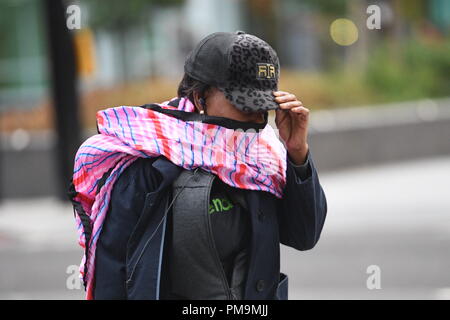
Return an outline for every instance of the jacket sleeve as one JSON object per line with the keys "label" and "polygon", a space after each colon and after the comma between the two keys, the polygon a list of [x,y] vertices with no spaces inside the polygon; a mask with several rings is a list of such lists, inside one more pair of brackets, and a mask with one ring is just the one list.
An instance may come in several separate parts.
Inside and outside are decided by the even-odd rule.
{"label": "jacket sleeve", "polygon": [[126,253],[127,243],[143,209],[146,194],[153,191],[157,188],[161,178],[159,173],[152,165],[153,159],[146,159],[142,158],[137,160],[126,169],[119,177],[113,187],[109,208],[103,224],[97,245],[96,254],[94,299],[126,299],[126,289],[125,285],[126,277]]}
{"label": "jacket sleeve", "polygon": [[310,152],[308,152],[307,159],[304,166],[295,166],[288,158],[286,184],[284,191],[283,198],[278,201],[278,210],[280,243],[299,250],[308,250],[313,248],[318,241],[323,227],[327,212],[327,204],[325,195],[320,183]]}

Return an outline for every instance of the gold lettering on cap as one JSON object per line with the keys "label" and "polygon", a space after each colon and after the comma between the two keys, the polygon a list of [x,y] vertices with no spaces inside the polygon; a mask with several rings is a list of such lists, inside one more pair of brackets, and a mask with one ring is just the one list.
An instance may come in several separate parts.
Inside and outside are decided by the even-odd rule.
{"label": "gold lettering on cap", "polygon": [[274,65],[269,63],[257,63],[257,79],[272,79],[276,78],[276,70]]}
{"label": "gold lettering on cap", "polygon": [[260,65],[262,64],[258,65],[258,77],[263,78],[267,77],[267,65]]}
{"label": "gold lettering on cap", "polygon": [[275,69],[274,65],[270,65],[269,68],[269,77],[271,78],[275,78]]}

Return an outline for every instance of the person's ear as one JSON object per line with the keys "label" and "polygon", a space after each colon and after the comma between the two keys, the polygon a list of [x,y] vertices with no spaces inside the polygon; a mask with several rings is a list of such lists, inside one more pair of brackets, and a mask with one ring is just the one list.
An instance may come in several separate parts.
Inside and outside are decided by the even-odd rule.
{"label": "person's ear", "polygon": [[197,108],[197,112],[200,112],[202,109],[202,107],[199,100],[200,98],[199,93],[195,91],[193,94],[194,102],[193,100],[196,110]]}
{"label": "person's ear", "polygon": [[194,92],[193,94],[194,100],[194,104],[196,108],[199,113],[203,113],[206,112],[205,107],[205,100],[202,96],[201,98],[198,92]]}

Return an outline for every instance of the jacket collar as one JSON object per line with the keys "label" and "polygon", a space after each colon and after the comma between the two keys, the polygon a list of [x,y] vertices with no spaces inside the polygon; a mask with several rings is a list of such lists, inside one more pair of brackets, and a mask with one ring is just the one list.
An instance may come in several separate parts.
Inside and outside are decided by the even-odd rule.
{"label": "jacket collar", "polygon": [[158,170],[162,177],[163,178],[161,183],[158,189],[162,189],[167,186],[171,184],[181,172],[182,168],[174,164],[166,158],[163,156],[159,156],[152,164],[153,167]]}

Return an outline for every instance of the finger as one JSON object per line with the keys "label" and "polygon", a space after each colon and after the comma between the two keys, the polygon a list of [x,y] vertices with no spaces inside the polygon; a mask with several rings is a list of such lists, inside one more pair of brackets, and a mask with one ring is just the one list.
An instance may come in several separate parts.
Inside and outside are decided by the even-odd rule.
{"label": "finger", "polygon": [[289,94],[287,95],[274,98],[277,103],[282,103],[292,101],[298,101],[295,95],[291,94]]}
{"label": "finger", "polygon": [[277,91],[272,94],[275,96],[275,99],[283,98],[284,100],[285,98],[292,99],[296,99],[295,95],[291,93],[283,91]]}
{"label": "finger", "polygon": [[276,96],[281,96],[290,94],[289,92],[281,91],[275,91],[272,93]]}
{"label": "finger", "polygon": [[294,101],[292,101],[279,104],[280,108],[286,110],[298,107],[302,107],[302,103],[300,101],[296,100]]}
{"label": "finger", "polygon": [[294,94],[288,93],[290,92],[280,91],[275,91],[276,92],[273,92],[274,97],[275,95],[275,99],[282,98],[280,97],[285,97],[289,96],[290,98],[288,99],[292,99],[292,96],[295,100],[296,99]]}
{"label": "finger", "polygon": [[309,115],[310,111],[309,109],[302,106],[298,107],[295,107],[289,110],[297,114],[301,114],[307,116]]}

